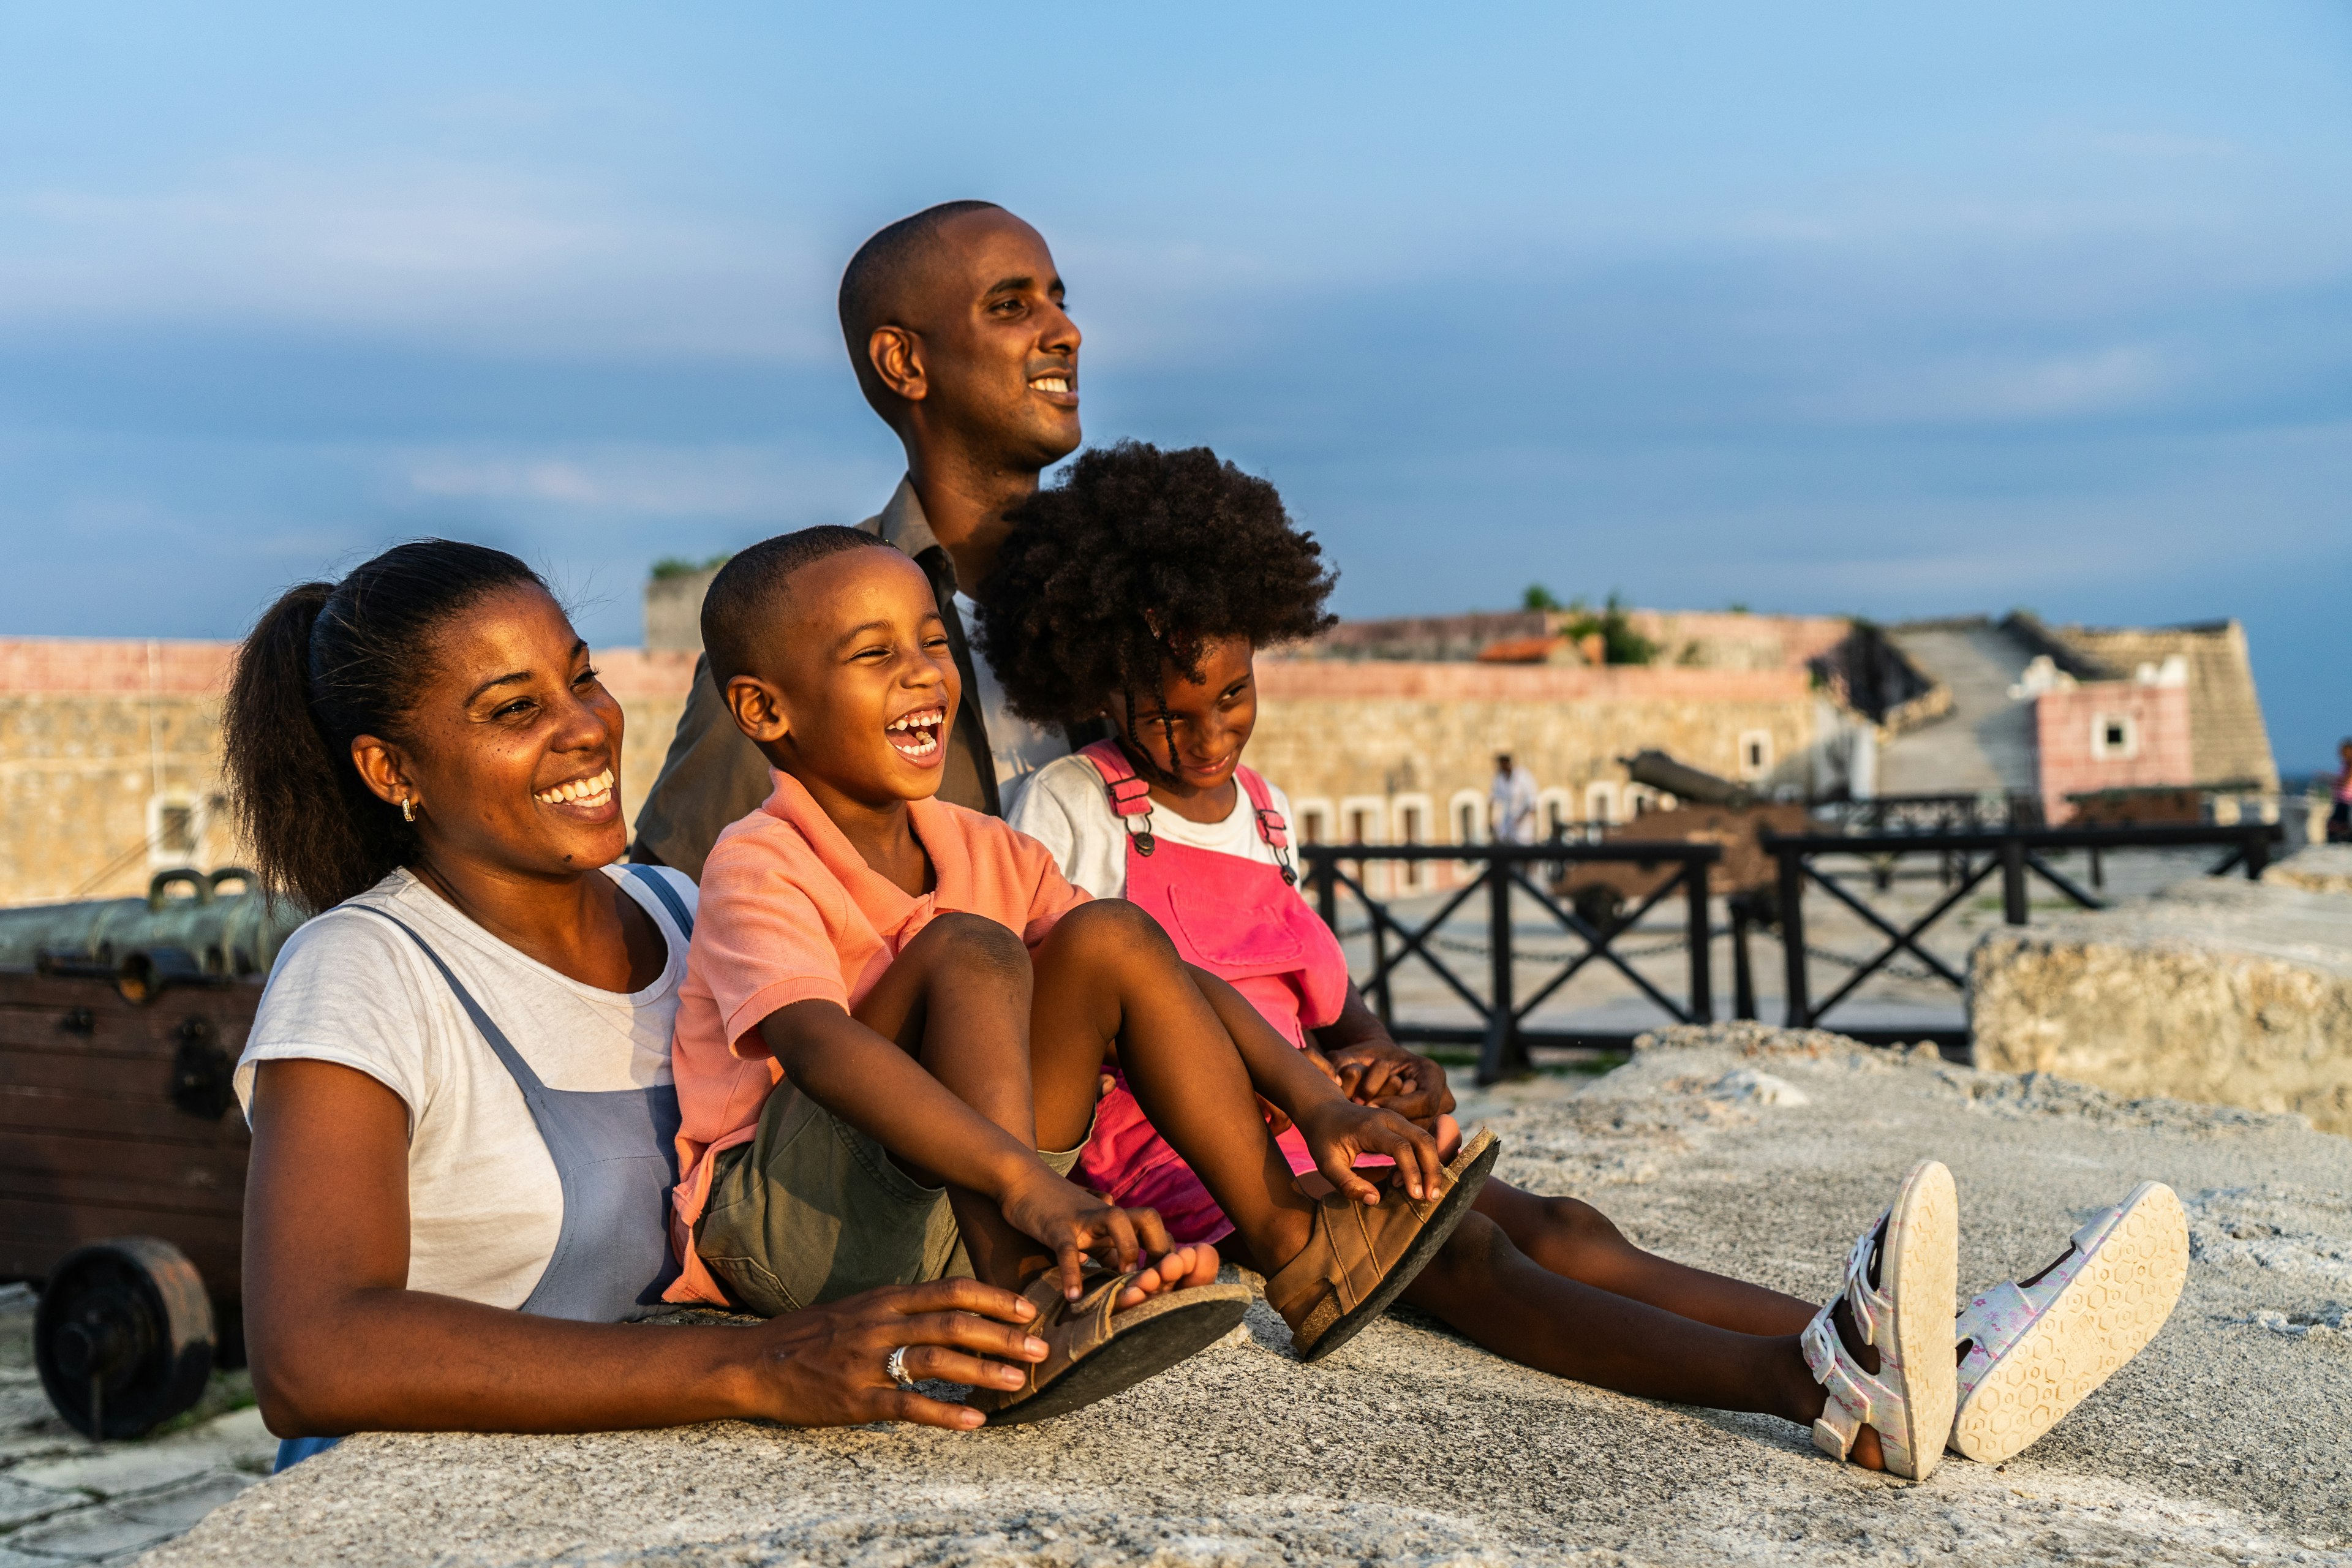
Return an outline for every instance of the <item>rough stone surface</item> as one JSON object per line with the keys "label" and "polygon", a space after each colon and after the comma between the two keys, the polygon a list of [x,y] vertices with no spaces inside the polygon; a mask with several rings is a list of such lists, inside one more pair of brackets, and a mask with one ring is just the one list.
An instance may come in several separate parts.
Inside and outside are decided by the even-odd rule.
{"label": "rough stone surface", "polygon": [[2282,1116],[2119,1098],[2085,1087],[1946,1067],[1930,1051],[1874,1052],[1836,1036],[1720,1026],[1674,1034],[1601,1080],[1540,1079],[1465,1100],[1507,1138],[1506,1179],[1592,1198],[1646,1247],[1816,1298],[1833,1289],[1847,1249],[1915,1159],[1932,1153],[1952,1165],[1963,1201],[1962,1285],[1971,1289],[2047,1263],[2073,1227],[2144,1177],[2170,1181],[2188,1203],[2195,1254],[2183,1302],[2153,1345],[2033,1448],[1998,1470],[1951,1458],[1925,1486],[1906,1487],[1830,1462],[1789,1424],[1628,1399],[1507,1364],[1424,1322],[1390,1319],[1312,1368],[1286,1357],[1286,1336],[1261,1303],[1236,1337],[1125,1397],[1045,1426],[962,1436],[889,1427],[811,1433],[743,1424],[584,1437],[368,1436],[257,1486],[144,1561],[152,1568],[289,1563],[495,1564],[1402,1563],[2352,1563],[2352,1144]]}
{"label": "rough stone surface", "polygon": [[2275,863],[2264,871],[2265,882],[2312,892],[2352,895],[2352,845],[2315,842]]}
{"label": "rough stone surface", "polygon": [[2155,1095],[2305,1114],[2321,1130],[2352,1133],[2352,899],[2274,881],[2199,878],[2107,910],[2060,913],[2028,928],[2002,928],[1983,937],[1971,954],[1970,1018],[1977,1063],[1996,1070],[2048,1072],[2132,1095]]}

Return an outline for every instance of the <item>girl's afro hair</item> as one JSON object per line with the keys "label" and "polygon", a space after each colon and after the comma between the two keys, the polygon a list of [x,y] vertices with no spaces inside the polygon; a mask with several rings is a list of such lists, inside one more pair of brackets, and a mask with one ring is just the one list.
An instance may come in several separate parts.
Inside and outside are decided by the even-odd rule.
{"label": "girl's afro hair", "polygon": [[1165,452],[1145,443],[1124,442],[1082,453],[1063,479],[1009,515],[1013,528],[982,593],[977,640],[1015,712],[1041,723],[1070,723],[1092,718],[1115,702],[1159,692],[1164,660],[1196,679],[1203,643],[1238,635],[1260,649],[1316,636],[1337,622],[1323,607],[1337,581],[1312,536],[1292,526],[1275,488],[1202,447]]}

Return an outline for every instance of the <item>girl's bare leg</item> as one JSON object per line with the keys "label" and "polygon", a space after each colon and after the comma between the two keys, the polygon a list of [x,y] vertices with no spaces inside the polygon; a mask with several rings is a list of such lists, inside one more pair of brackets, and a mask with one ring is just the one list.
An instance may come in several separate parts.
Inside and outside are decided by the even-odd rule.
{"label": "girl's bare leg", "polygon": [[[1806,1366],[1797,1335],[1815,1311],[1800,1301],[1641,1254],[1617,1235],[1617,1244],[1668,1274],[1612,1259],[1605,1246],[1583,1249],[1598,1273],[1626,1267],[1636,1273],[1635,1283],[1668,1297],[1778,1320],[1792,1326],[1759,1332],[1735,1330],[1547,1268],[1528,1257],[1479,1205],[1402,1297],[1491,1351],[1531,1367],[1618,1392],[1714,1408],[1767,1413],[1809,1427],[1824,1407],[1825,1394]],[[1877,1434],[1865,1426],[1857,1436],[1852,1458],[1867,1468],[1884,1468]],[[1859,1345],[1841,1310],[1836,1321],[1849,1350],[1874,1371],[1877,1352]],[[1725,1288],[1766,1299],[1760,1303],[1724,1291]]]}
{"label": "girl's bare leg", "polygon": [[1475,1200],[1475,1209],[1493,1221],[1525,1258],[1553,1274],[1712,1326],[1748,1335],[1789,1336],[1802,1331],[1817,1307],[1773,1290],[1671,1261],[1636,1247],[1595,1207],[1570,1197],[1542,1197],[1491,1179]]}

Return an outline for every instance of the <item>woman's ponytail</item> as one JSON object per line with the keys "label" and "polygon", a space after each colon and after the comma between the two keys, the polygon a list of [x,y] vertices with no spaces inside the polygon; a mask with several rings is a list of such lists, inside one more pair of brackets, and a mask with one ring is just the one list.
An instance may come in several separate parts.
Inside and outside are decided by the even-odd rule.
{"label": "woman's ponytail", "polygon": [[430,644],[451,617],[499,588],[545,584],[520,559],[480,546],[430,539],[397,547],[362,565],[340,584],[309,583],[289,590],[266,610],[239,650],[224,711],[225,765],[233,816],[265,889],[316,913],[366,889],[415,855],[416,837],[399,812],[365,786],[351,756],[351,742],[362,733],[398,740],[430,658]]}

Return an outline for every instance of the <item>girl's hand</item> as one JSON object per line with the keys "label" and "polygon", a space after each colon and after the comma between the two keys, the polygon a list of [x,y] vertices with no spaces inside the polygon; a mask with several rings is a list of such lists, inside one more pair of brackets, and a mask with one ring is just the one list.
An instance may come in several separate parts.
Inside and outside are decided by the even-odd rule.
{"label": "girl's hand", "polygon": [[889,1287],[774,1318],[758,1328],[738,1331],[751,1347],[751,1412],[798,1426],[838,1426],[892,1420],[961,1429],[977,1428],[984,1417],[976,1408],[944,1402],[897,1385],[886,1367],[892,1351],[906,1346],[905,1367],[909,1376],[1006,1390],[1018,1389],[1024,1375],[1009,1363],[1037,1363],[1047,1354],[1046,1343],[1020,1326],[1035,1317],[1035,1308],[1015,1293],[962,1278],[908,1287]]}
{"label": "girl's hand", "polygon": [[1354,1170],[1358,1160],[1373,1155],[1387,1155],[1395,1161],[1398,1175],[1409,1195],[1417,1200],[1435,1192],[1443,1166],[1433,1137],[1391,1111],[1361,1106],[1334,1096],[1307,1108],[1297,1122],[1322,1174],[1339,1191],[1361,1203],[1373,1205],[1381,1201],[1380,1189]]}
{"label": "girl's hand", "polygon": [[1145,1257],[1157,1258],[1173,1251],[1173,1245],[1157,1212],[1148,1207],[1129,1209],[1110,1205],[1038,1163],[1003,1196],[1000,1206],[1007,1224],[1053,1251],[1066,1297],[1074,1302],[1082,1295],[1081,1267],[1088,1255],[1121,1272],[1135,1270]]}
{"label": "girl's hand", "polygon": [[1384,1039],[1351,1045],[1330,1052],[1330,1066],[1344,1094],[1359,1103],[1385,1108],[1432,1131],[1437,1119],[1453,1110],[1456,1105],[1443,1068],[1433,1061]]}

